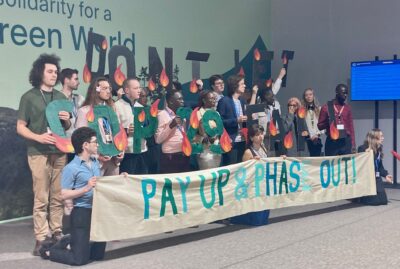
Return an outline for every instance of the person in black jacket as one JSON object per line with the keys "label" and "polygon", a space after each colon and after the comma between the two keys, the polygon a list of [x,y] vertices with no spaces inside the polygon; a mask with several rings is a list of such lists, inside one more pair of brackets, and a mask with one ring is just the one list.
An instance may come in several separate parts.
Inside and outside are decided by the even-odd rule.
{"label": "person in black jacket", "polygon": [[360,202],[367,205],[386,205],[388,202],[386,194],[384,187],[383,182],[393,183],[393,177],[385,169],[382,162],[383,156],[383,151],[382,149],[384,138],[382,131],[379,129],[373,129],[367,133],[367,135],[364,144],[358,147],[358,152],[364,152],[371,149],[374,153],[374,162],[376,178],[376,185],[377,193],[376,195],[361,197]]}

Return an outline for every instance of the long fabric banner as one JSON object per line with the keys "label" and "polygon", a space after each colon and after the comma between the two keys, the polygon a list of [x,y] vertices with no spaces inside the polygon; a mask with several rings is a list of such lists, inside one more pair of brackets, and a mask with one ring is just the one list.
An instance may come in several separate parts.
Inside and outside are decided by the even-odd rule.
{"label": "long fabric banner", "polygon": [[270,158],[259,160],[253,160],[233,165],[206,170],[184,173],[135,176],[137,175],[104,177],[99,178],[94,193],[91,229],[91,241],[106,241],[127,239],[150,235],[211,222],[250,212],[316,203],[329,202],[344,199],[376,194],[376,188],[374,168],[373,152],[356,154],[332,157],[304,158]]}

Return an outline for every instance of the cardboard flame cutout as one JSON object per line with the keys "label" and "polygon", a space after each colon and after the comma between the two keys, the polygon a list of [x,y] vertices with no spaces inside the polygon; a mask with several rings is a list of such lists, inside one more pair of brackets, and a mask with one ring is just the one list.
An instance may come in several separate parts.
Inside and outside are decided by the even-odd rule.
{"label": "cardboard flame cutout", "polygon": [[61,137],[54,133],[52,133],[52,136],[56,139],[56,143],[55,145],[61,152],[68,153],[73,153],[74,151],[73,144],[72,146],[71,138],[65,137]]}
{"label": "cardboard flame cutout", "polygon": [[305,119],[306,111],[306,110],[304,106],[302,106],[298,109],[297,113],[299,118],[303,119],[304,117]]}
{"label": "cardboard flame cutout", "polygon": [[197,113],[199,109],[197,106],[192,112],[190,116],[190,126],[195,129],[197,129],[199,126],[199,121]]}
{"label": "cardboard flame cutout", "polygon": [[285,135],[284,140],[284,147],[287,149],[289,149],[293,147],[293,138],[292,131],[290,131]]}
{"label": "cardboard flame cutout", "polygon": [[271,78],[267,80],[266,80],[265,84],[267,88],[270,88],[272,85],[272,79]]}
{"label": "cardboard flame cutout", "polygon": [[169,83],[169,79],[166,73],[165,69],[163,69],[160,75],[159,81],[161,85],[161,86],[165,88]]}
{"label": "cardboard flame cutout", "polygon": [[261,55],[259,50],[257,49],[259,48],[255,48],[254,51],[254,58],[257,62],[258,61],[261,59]]}
{"label": "cardboard flame cutout", "polygon": [[151,106],[150,109],[150,113],[152,117],[156,117],[158,113],[158,107],[160,100],[161,99],[157,99]]}
{"label": "cardboard flame cutout", "polygon": [[190,156],[192,152],[192,147],[191,143],[188,138],[186,133],[184,132],[182,132],[183,137],[182,148],[182,152],[183,152],[185,156]]}
{"label": "cardboard flame cutout", "polygon": [[108,44],[106,39],[104,39],[101,46],[103,50],[106,50],[108,46]]}
{"label": "cardboard flame cutout", "polygon": [[126,132],[124,128],[123,128],[121,124],[120,127],[118,134],[115,135],[114,139],[114,143],[117,149],[117,150],[121,151],[125,150],[128,144],[128,141]]}
{"label": "cardboard flame cutout", "polygon": [[224,127],[223,133],[220,139],[220,143],[221,147],[222,148],[224,152],[228,152],[232,149],[232,145],[231,140]]}
{"label": "cardboard flame cutout", "polygon": [[148,88],[150,91],[154,91],[156,88],[155,82],[151,79],[153,78],[150,78],[148,82]]}
{"label": "cardboard flame cutout", "polygon": [[83,81],[86,83],[90,83],[91,79],[91,72],[88,67],[87,62],[84,67],[82,77],[83,75]]}
{"label": "cardboard flame cutout", "polygon": [[238,75],[245,76],[245,73],[243,67],[241,67],[238,73]]}
{"label": "cardboard flame cutout", "polygon": [[337,129],[334,121],[332,121],[332,123],[330,125],[330,136],[332,140],[337,140],[339,137],[339,130]]}
{"label": "cardboard flame cutout", "polygon": [[93,106],[90,106],[89,110],[86,115],[86,118],[88,122],[93,122],[95,117],[94,113]]}
{"label": "cardboard flame cutout", "polygon": [[190,84],[190,85],[189,89],[191,93],[197,93],[198,89],[196,82],[196,79],[193,79]]}
{"label": "cardboard flame cutout", "polygon": [[392,150],[391,151],[392,155],[398,160],[400,161],[400,156],[396,151]]}
{"label": "cardboard flame cutout", "polygon": [[139,122],[143,123],[145,119],[146,115],[144,110],[142,110],[140,114],[139,113],[138,118]]}
{"label": "cardboard flame cutout", "polygon": [[273,117],[271,115],[271,118],[269,124],[269,131],[271,136],[276,136],[277,134],[277,129],[275,125]]}
{"label": "cardboard flame cutout", "polygon": [[122,86],[123,83],[126,78],[125,74],[121,71],[121,68],[122,64],[120,64],[117,68],[114,73],[114,79],[116,83],[118,86]]}
{"label": "cardboard flame cutout", "polygon": [[287,65],[288,61],[286,54],[284,54],[282,59],[283,65]]}

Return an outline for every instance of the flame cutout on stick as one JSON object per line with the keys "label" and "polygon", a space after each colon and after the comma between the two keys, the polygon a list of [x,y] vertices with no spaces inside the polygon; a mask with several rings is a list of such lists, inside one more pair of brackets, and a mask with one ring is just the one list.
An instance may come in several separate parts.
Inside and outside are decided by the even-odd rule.
{"label": "flame cutout on stick", "polygon": [[151,105],[150,110],[150,114],[152,117],[156,117],[158,112],[158,107],[160,100],[161,99],[158,99]]}
{"label": "flame cutout on stick", "polygon": [[282,58],[283,65],[285,65],[289,62],[288,61],[286,54],[284,54]]}
{"label": "flame cutout on stick", "polygon": [[123,82],[126,78],[125,74],[121,71],[121,68],[122,64],[120,64],[117,68],[114,73],[114,79],[116,83],[118,86],[122,86]]}
{"label": "flame cutout on stick", "polygon": [[197,129],[199,126],[199,121],[197,113],[198,113],[199,107],[196,107],[192,112],[190,116],[190,126],[195,129]]}
{"label": "flame cutout on stick", "polygon": [[138,118],[139,122],[143,123],[145,119],[145,117],[146,115],[144,110],[143,110],[139,113]]}
{"label": "flame cutout on stick", "polygon": [[240,71],[239,69],[238,75],[245,76],[245,73],[243,68],[241,65]]}
{"label": "flame cutout on stick", "polygon": [[56,143],[55,145],[61,152],[66,153],[73,153],[74,151],[73,144],[72,146],[71,138],[63,137],[61,137],[54,133],[52,133],[52,136],[56,139]]}
{"label": "flame cutout on stick", "polygon": [[339,131],[336,126],[334,121],[332,121],[332,123],[330,125],[330,136],[332,140],[337,140],[339,137]]}
{"label": "flame cutout on stick", "polygon": [[270,79],[266,80],[265,84],[267,88],[270,88],[272,85],[272,78],[268,78]]}
{"label": "flame cutout on stick", "polygon": [[197,93],[198,89],[198,87],[196,83],[196,79],[195,78],[191,81],[189,89],[191,93]]}
{"label": "flame cutout on stick", "polygon": [[254,53],[254,58],[257,62],[258,61],[261,59],[261,54],[259,50],[257,49],[259,48],[255,48],[254,51],[253,55]]}
{"label": "flame cutout on stick", "polygon": [[163,69],[160,75],[159,81],[161,85],[161,86],[165,88],[169,83],[169,79],[166,73],[165,69]]}
{"label": "flame cutout on stick", "polygon": [[222,133],[219,143],[220,142],[221,147],[224,152],[228,152],[231,151],[232,147],[231,139],[230,138],[224,127],[223,135]]}
{"label": "flame cutout on stick", "polygon": [[289,149],[293,147],[293,140],[292,131],[290,131],[285,135],[284,140],[284,147],[287,149]]}
{"label": "flame cutout on stick", "polygon": [[273,136],[277,135],[277,129],[275,125],[273,117],[271,115],[271,118],[269,124],[269,131],[271,136]]}
{"label": "flame cutout on stick", "polygon": [[94,113],[93,106],[90,106],[89,110],[86,115],[86,118],[88,122],[93,122],[95,117]]}
{"label": "flame cutout on stick", "polygon": [[122,151],[125,150],[128,144],[128,141],[126,132],[124,128],[123,128],[121,124],[120,127],[118,134],[115,135],[114,139],[114,143],[118,151]]}
{"label": "flame cutout on stick", "polygon": [[400,161],[400,156],[396,151],[392,150],[391,151],[392,155],[398,160]]}
{"label": "flame cutout on stick", "polygon": [[246,143],[248,142],[248,128],[242,128],[241,131],[245,139]]}
{"label": "flame cutout on stick", "polygon": [[85,64],[83,71],[82,77],[83,75],[83,81],[86,83],[90,83],[91,79],[91,71],[89,69],[87,64]]}
{"label": "flame cutout on stick", "polygon": [[151,92],[155,90],[156,86],[155,83],[151,77],[148,82],[148,88]]}
{"label": "flame cutout on stick", "polygon": [[104,39],[101,46],[103,50],[106,50],[108,46],[108,44],[106,39]]}
{"label": "flame cutout on stick", "polygon": [[186,156],[190,156],[192,152],[192,147],[190,142],[185,132],[182,132],[183,137],[182,146],[182,151]]}
{"label": "flame cutout on stick", "polygon": [[303,119],[304,117],[305,119],[306,111],[306,110],[304,106],[302,106],[298,109],[297,113],[299,118]]}

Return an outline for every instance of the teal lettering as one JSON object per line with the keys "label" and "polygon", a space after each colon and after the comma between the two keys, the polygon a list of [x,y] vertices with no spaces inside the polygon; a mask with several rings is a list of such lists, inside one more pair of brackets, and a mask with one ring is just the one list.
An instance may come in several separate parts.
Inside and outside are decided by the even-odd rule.
{"label": "teal lettering", "polygon": [[286,163],[287,162],[283,161],[282,166],[280,179],[279,190],[279,194],[282,194],[282,186],[284,183],[286,195],[288,193],[288,189],[287,172]]}
{"label": "teal lettering", "polygon": [[189,185],[191,181],[189,176],[186,177],[186,182],[185,182],[181,179],[177,177],[176,179],[178,180],[180,186],[182,198],[182,204],[183,212],[186,213],[187,211],[187,207],[186,192]]}
{"label": "teal lettering", "polygon": [[[330,164],[329,160],[325,160],[321,163],[320,168],[320,179],[321,185],[323,188],[327,188],[328,187],[330,183],[330,179],[331,173]],[[324,175],[324,168],[326,168],[327,174],[327,178],[325,182]]]}
{"label": "teal lettering", "polygon": [[275,162],[273,163],[274,167],[274,173],[272,174],[270,174],[270,164],[268,161],[266,164],[266,195],[269,196],[270,196],[270,188],[269,181],[272,180],[273,180],[273,184],[274,194],[277,194],[277,188],[276,184],[277,178],[277,163]]}
{"label": "teal lettering", "polygon": [[[219,204],[221,207],[224,203],[224,199],[222,190],[227,184],[229,180],[230,175],[230,171],[227,169],[223,169],[218,171],[219,176],[218,181],[217,189],[218,189],[219,200]],[[225,179],[223,182],[223,178],[225,174]]]}
{"label": "teal lettering", "polygon": [[215,190],[214,190],[217,177],[217,174],[214,172],[212,172],[212,177],[211,188],[210,193],[211,191],[211,198],[209,202],[207,202],[204,191],[205,183],[206,183],[206,179],[203,175],[199,175],[201,180],[200,187],[200,193],[202,202],[204,207],[206,208],[210,208],[214,205],[215,201]]}
{"label": "teal lettering", "polygon": [[335,180],[335,166],[334,161],[336,160],[332,160],[331,163],[331,170],[332,180],[333,186],[337,187],[339,185],[340,179],[340,157],[337,161],[337,180]]}
{"label": "teal lettering", "polygon": [[172,190],[172,183],[170,179],[166,178],[165,177],[165,181],[164,186],[162,192],[161,204],[160,217],[163,217],[165,214],[166,203],[169,202],[171,203],[172,210],[174,215],[176,215],[178,213],[175,201]]}
{"label": "teal lettering", "polygon": [[247,190],[248,186],[248,185],[246,182],[246,172],[247,172],[246,168],[242,167],[238,169],[235,174],[235,179],[237,182],[238,183],[236,187],[235,188],[235,196],[236,200],[239,200],[243,198],[247,198],[248,196]]}
{"label": "teal lettering", "polygon": [[[142,193],[144,201],[144,219],[148,219],[149,217],[149,209],[150,205],[149,200],[155,196],[156,190],[156,181],[153,179],[143,179],[141,183],[142,187]],[[151,186],[151,188],[150,192],[147,191],[147,187],[150,186]]]}
{"label": "teal lettering", "polygon": [[352,159],[352,164],[353,178],[352,180],[353,184],[356,183],[357,180],[356,175],[356,166],[355,157],[350,158]]}
{"label": "teal lettering", "polygon": [[301,170],[301,166],[299,162],[298,161],[294,161],[291,163],[290,170],[290,177],[296,180],[296,185],[294,185],[291,183],[289,184],[289,188],[290,192],[296,192],[298,189],[300,185],[300,178],[299,174],[295,173],[294,168],[297,168],[297,171],[300,172]]}
{"label": "teal lettering", "polygon": [[346,157],[342,158],[342,161],[346,162],[345,163],[345,184],[348,184],[348,170],[347,172],[348,168],[348,164],[347,163],[350,159],[349,157]]}
{"label": "teal lettering", "polygon": [[265,168],[263,164],[258,163],[256,164],[255,165],[255,176],[254,180],[255,184],[255,196],[258,197],[260,196],[260,182],[262,182],[265,176]]}

